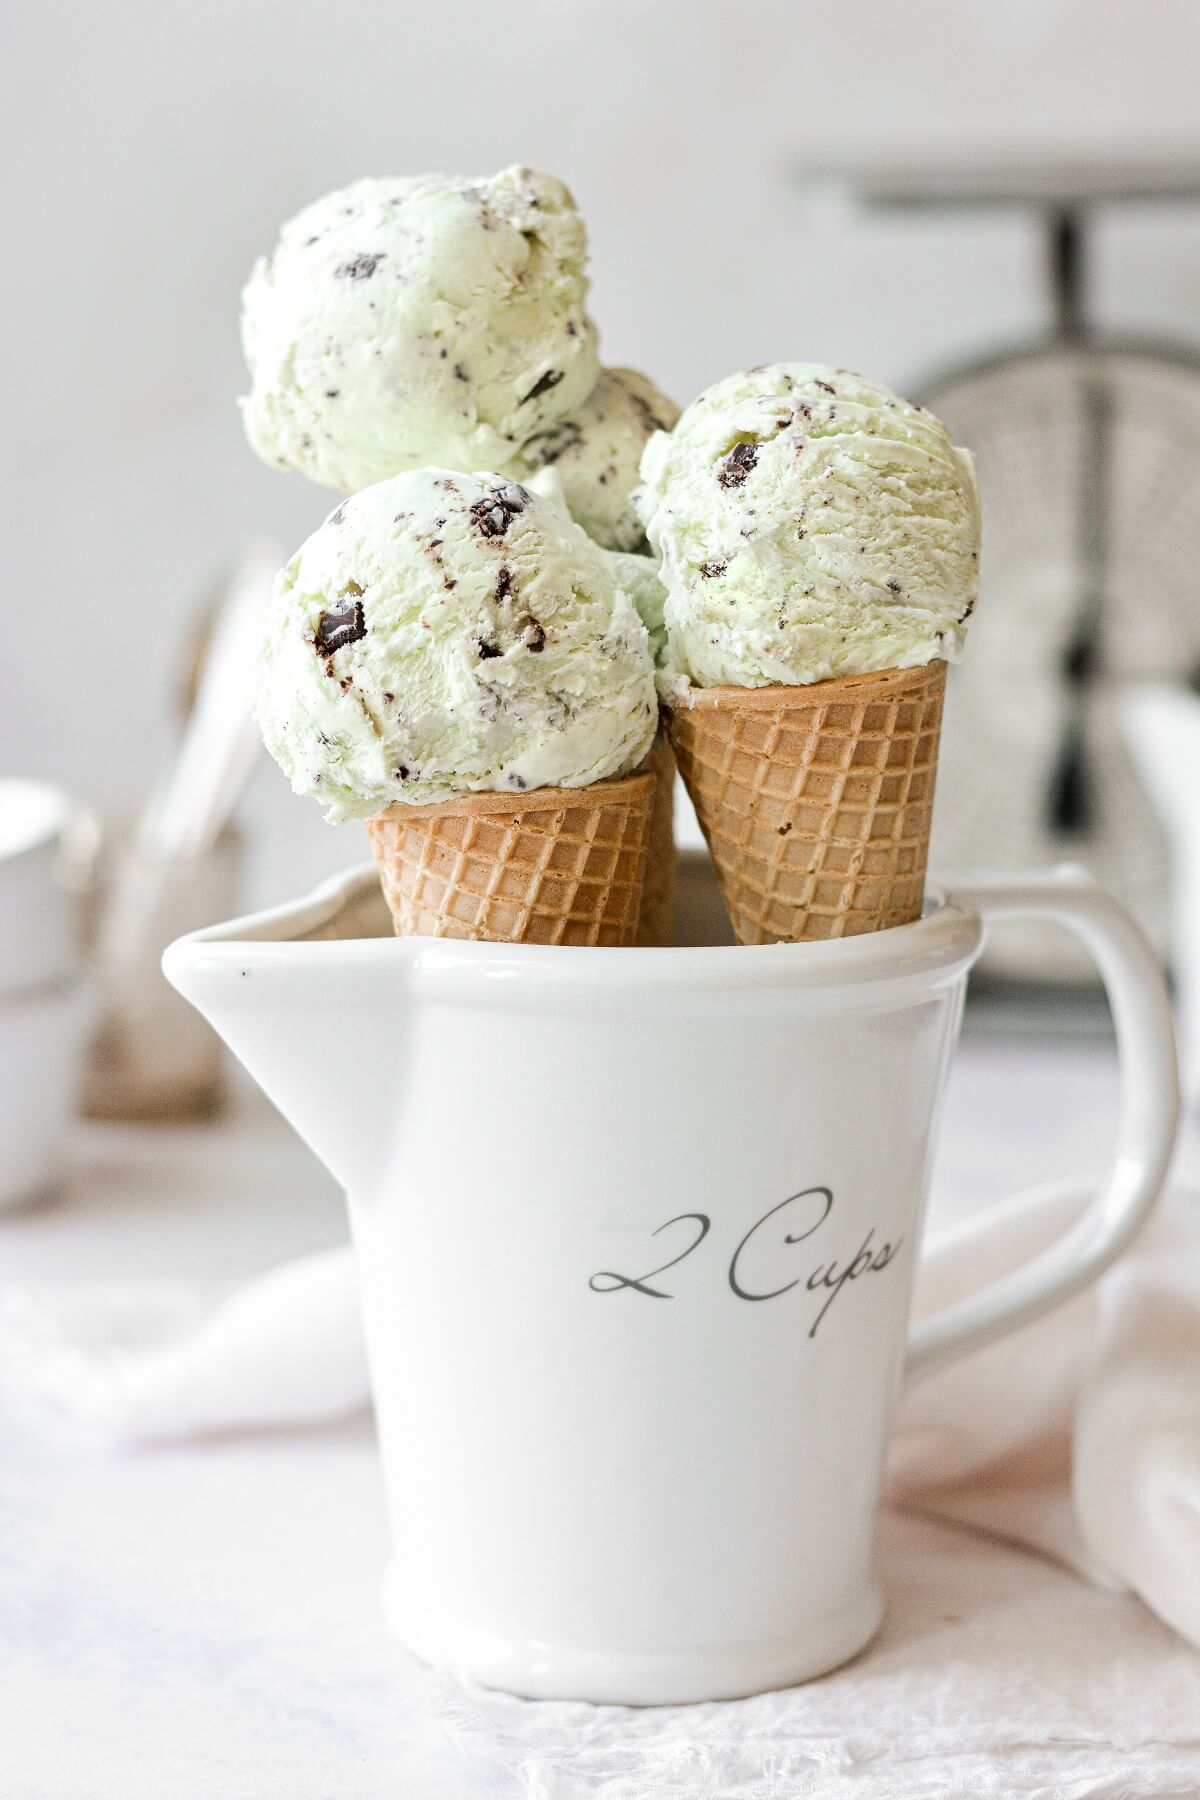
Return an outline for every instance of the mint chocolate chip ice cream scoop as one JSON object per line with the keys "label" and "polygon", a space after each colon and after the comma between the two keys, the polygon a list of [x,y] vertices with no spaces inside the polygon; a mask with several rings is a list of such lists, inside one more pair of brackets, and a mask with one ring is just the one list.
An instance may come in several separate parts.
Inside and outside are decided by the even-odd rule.
{"label": "mint chocolate chip ice cream scoop", "polygon": [[818,364],[782,363],[752,369],[716,383],[687,408],[672,431],[651,438],[644,453],[636,499],[651,545],[660,553],[667,641],[663,681],[667,691],[694,687],[796,685],[959,658],[977,590],[980,516],[972,463],[932,414],[882,386],[844,370]]}
{"label": "mint chocolate chip ice cream scoop", "polygon": [[274,252],[257,263],[243,294],[242,334],[252,385],[242,404],[246,435],[262,459],[349,493],[407,469],[436,463],[469,471],[506,466],[520,446],[584,404],[598,377],[594,330],[585,312],[585,230],[568,189],[557,179],[529,168],[513,167],[477,181],[450,175],[360,180],[311,204],[284,226]]}
{"label": "mint chocolate chip ice cream scoop", "polygon": [[658,719],[653,662],[626,563],[595,545],[557,503],[503,476],[428,468],[399,475],[343,501],[281,571],[269,615],[257,712],[266,745],[298,791],[321,800],[331,821],[370,817],[397,801],[428,804],[473,791],[583,786],[636,769],[650,749]]}
{"label": "mint chocolate chip ice cream scoop", "polygon": [[626,552],[646,549],[644,529],[631,496],[639,481],[639,465],[646,443],[655,432],[670,430],[679,416],[679,408],[637,369],[605,369],[582,407],[529,438],[509,466],[518,479],[528,479],[547,467],[555,471],[569,512],[599,544],[615,551]]}

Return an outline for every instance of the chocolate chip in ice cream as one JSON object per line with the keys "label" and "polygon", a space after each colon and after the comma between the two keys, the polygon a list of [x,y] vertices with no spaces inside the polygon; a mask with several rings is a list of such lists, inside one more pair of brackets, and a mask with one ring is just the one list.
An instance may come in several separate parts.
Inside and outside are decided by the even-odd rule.
{"label": "chocolate chip in ice cream", "polygon": [[563,371],[558,369],[550,369],[543,374],[524,397],[520,404],[524,405],[540,397],[560,383],[563,378]]}
{"label": "chocolate chip in ice cream", "polygon": [[721,485],[727,489],[741,487],[755,466],[758,458],[758,446],[753,443],[740,443],[735,445],[721,465],[718,478]]}
{"label": "chocolate chip in ice cream", "polygon": [[640,417],[647,434],[657,431],[668,431],[670,427],[654,410],[646,399],[631,387],[627,392],[630,401]]}
{"label": "chocolate chip in ice cream", "polygon": [[515,483],[507,483],[485,495],[470,506],[470,516],[476,527],[485,538],[496,538],[504,535],[512,519],[523,511],[529,496],[527,490]]}
{"label": "chocolate chip in ice cream", "polygon": [[375,272],[380,263],[386,259],[383,253],[359,255],[338,266],[335,272],[336,277],[357,281],[370,278]]}
{"label": "chocolate chip in ice cream", "polygon": [[480,638],[477,642],[478,653],[481,661],[499,657],[502,653],[500,646],[494,641]]}
{"label": "chocolate chip in ice cream", "polygon": [[572,418],[560,422],[545,432],[537,434],[527,442],[524,448],[524,455],[527,461],[534,461],[541,467],[551,466],[567,452],[581,447],[583,442],[583,432],[578,422]]}
{"label": "chocolate chip in ice cream", "polygon": [[339,594],[335,605],[322,612],[317,623],[316,644],[319,654],[330,658],[340,649],[363,638],[367,631],[361,597],[365,590],[355,581],[351,580]]}

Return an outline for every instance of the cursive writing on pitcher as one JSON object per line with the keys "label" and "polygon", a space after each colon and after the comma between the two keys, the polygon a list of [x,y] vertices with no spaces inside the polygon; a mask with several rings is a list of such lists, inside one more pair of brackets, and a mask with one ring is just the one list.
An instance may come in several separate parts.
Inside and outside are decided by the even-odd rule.
{"label": "cursive writing on pitcher", "polygon": [[[814,1186],[790,1195],[763,1214],[742,1237],[730,1259],[727,1270],[728,1287],[739,1300],[757,1302],[776,1299],[800,1287],[809,1294],[824,1296],[807,1334],[813,1338],[836,1300],[850,1285],[865,1276],[882,1272],[895,1259],[904,1238],[877,1242],[873,1225],[852,1257],[819,1262],[792,1275],[793,1257],[780,1269],[780,1250],[789,1252],[816,1235],[834,1213],[834,1195],[827,1186]],[[590,1277],[589,1288],[599,1294],[630,1290],[658,1300],[677,1297],[658,1283],[663,1275],[692,1255],[708,1235],[713,1221],[706,1213],[682,1213],[661,1224],[651,1235],[657,1237],[677,1226],[688,1228],[687,1240],[674,1255],[640,1275],[621,1274],[612,1270],[599,1270]],[[667,1241],[673,1248],[685,1234],[681,1232]],[[786,1268],[788,1279],[780,1279]]]}

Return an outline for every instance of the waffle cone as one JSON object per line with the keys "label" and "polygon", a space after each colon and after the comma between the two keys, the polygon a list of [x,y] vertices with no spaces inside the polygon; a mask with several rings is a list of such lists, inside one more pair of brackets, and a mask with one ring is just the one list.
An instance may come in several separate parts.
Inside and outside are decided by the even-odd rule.
{"label": "waffle cone", "polygon": [[647,868],[635,943],[643,947],[667,947],[673,942],[676,893],[677,859],[674,837],[674,788],[676,764],[669,740],[664,731],[656,740],[646,765],[656,782],[650,829]]}
{"label": "waffle cone", "polygon": [[868,933],[915,920],[922,910],[946,670],[944,661],[923,667],[834,679],[810,685],[694,690],[689,703],[672,709],[669,724],[675,755],[697,811],[736,936],[744,944],[833,938]]}
{"label": "waffle cone", "polygon": [[542,789],[521,793],[475,793],[430,806],[394,805],[366,822],[396,934],[503,942],[581,945],[633,945],[637,933],[656,789],[655,776],[646,772],[577,789]]}

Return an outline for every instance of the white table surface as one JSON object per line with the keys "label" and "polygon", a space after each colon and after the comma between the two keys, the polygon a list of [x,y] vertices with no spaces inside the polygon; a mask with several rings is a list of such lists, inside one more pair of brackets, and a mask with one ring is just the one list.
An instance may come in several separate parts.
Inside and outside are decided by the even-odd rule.
{"label": "white table surface", "polygon": [[[432,1683],[387,1639],[375,1601],[386,1533],[372,1431],[366,1418],[339,1428],[148,1452],[94,1453],[56,1449],[12,1433],[0,1445],[0,1797],[4,1800],[275,1800],[433,1800],[526,1794],[530,1777],[423,1722]],[[331,1182],[261,1101],[242,1093],[229,1120],[215,1127],[174,1131],[81,1128],[71,1191],[53,1206],[0,1220],[0,1279],[30,1282],[146,1275],[237,1276],[344,1237],[340,1200]],[[1102,1656],[1115,1766],[1144,1730],[1149,1695],[1174,1718],[1193,1695],[1200,1740],[1200,1660],[1132,1599],[1094,1590],[1038,1558],[926,1520],[885,1518],[880,1549],[891,1608],[882,1636],[858,1668],[855,1682],[904,1683],[913,1731],[943,1729],[939,1669],[971,1665],[973,1638],[1010,1618],[1016,1647],[1012,1667],[982,1667],[953,1702],[964,1739],[1018,1684],[1038,1683],[1051,1737],[1067,1744],[1096,1695],[1079,1693],[1056,1645],[1022,1639],[1023,1611],[1053,1592],[1061,1618]],[[1110,1047],[1087,1038],[1069,1046],[972,1038],[963,1046],[948,1095],[935,1183],[935,1215],[977,1204],[1012,1187],[1100,1164],[1110,1134],[1115,1077]],[[844,1675],[806,1689],[816,1707],[844,1704]],[[1200,1741],[1193,1743],[1195,1780],[1180,1791],[1200,1792]]]}

